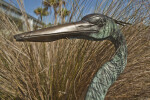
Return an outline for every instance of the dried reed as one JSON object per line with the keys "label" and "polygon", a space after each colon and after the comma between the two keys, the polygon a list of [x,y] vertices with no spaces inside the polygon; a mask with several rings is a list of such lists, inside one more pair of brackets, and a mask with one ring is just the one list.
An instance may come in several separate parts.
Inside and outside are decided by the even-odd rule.
{"label": "dried reed", "polygon": [[[27,42],[23,43],[14,41],[13,35],[19,33],[19,31],[16,26],[11,20],[8,16],[3,13],[0,16],[0,20],[2,28],[0,32],[0,95],[0,99],[5,100],[15,99],[26,100],[30,99],[37,100],[83,100],[87,89],[88,85],[93,77],[94,73],[106,62],[111,58],[114,53],[114,48],[112,44],[108,41],[97,42],[84,40],[60,40],[55,42],[49,43],[31,43]],[[68,21],[78,20],[80,18],[88,11],[105,14],[115,19],[124,21],[132,23],[132,25],[122,26],[121,29],[125,36],[127,42],[128,50],[128,63],[124,71],[120,76],[117,81],[113,84],[109,90],[105,99],[108,100],[134,100],[142,100],[150,98],[150,34],[149,36],[150,29],[148,17],[150,13],[149,14],[148,0],[127,0],[129,1],[121,0],[97,0],[94,8],[90,9],[90,5],[91,6],[95,5],[89,0],[73,0],[66,2],[73,5],[70,9],[72,13],[68,19]],[[24,12],[24,16],[26,16]]]}

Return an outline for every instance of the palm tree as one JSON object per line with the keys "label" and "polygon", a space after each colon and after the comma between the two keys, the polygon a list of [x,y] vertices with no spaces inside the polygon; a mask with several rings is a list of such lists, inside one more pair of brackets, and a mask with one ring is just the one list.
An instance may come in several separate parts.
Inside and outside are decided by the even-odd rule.
{"label": "palm tree", "polygon": [[[64,0],[59,0],[59,10],[58,11],[61,18],[61,23],[65,23],[63,22],[65,18],[64,17],[64,13],[65,9],[63,8],[63,4],[65,7],[66,3]],[[67,9],[66,10],[67,12]]]}
{"label": "palm tree", "polygon": [[65,17],[69,16],[71,12],[66,9],[67,8],[62,8],[60,12],[59,13],[60,17],[61,15],[61,23],[65,23]]}
{"label": "palm tree", "polygon": [[43,4],[45,7],[47,9],[52,6],[54,10],[54,14],[55,18],[54,25],[58,24],[57,23],[57,18],[58,14],[57,9],[59,5],[59,1],[57,0],[44,0],[43,3]]}
{"label": "palm tree", "polygon": [[34,10],[34,12],[35,14],[40,16],[40,20],[42,21],[43,20],[43,16],[47,16],[49,14],[48,10],[47,12],[45,8],[38,7],[38,8]]}

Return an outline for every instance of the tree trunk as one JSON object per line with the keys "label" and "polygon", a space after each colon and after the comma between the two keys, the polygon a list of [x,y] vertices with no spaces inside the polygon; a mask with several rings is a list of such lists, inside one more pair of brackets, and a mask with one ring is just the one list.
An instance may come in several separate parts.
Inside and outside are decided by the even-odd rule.
{"label": "tree trunk", "polygon": [[62,17],[62,24],[65,23],[65,17]]}
{"label": "tree trunk", "polygon": [[41,23],[43,19],[43,18],[42,14],[41,16],[40,14]]}
{"label": "tree trunk", "polygon": [[57,25],[57,11],[55,6],[54,9],[54,14],[55,18],[54,25]]}
{"label": "tree trunk", "polygon": [[60,3],[60,7],[61,19],[61,23],[63,24],[64,23],[63,20],[63,13],[62,9],[63,1],[61,0]]}

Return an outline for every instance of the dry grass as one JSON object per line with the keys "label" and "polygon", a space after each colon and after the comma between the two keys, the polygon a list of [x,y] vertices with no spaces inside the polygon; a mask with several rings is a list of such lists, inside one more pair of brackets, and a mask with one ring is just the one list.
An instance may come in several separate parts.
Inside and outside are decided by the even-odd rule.
{"label": "dry grass", "polygon": [[118,100],[149,100],[150,98],[150,59],[150,37],[149,33],[150,31],[150,27],[145,27],[141,24],[138,25],[132,26],[131,26],[124,29],[124,31],[128,31],[125,34],[127,42],[128,50],[128,62],[126,67],[124,71],[119,77],[117,81],[112,85],[107,94],[106,100],[108,100],[112,98],[112,97]]}
{"label": "dry grass", "polygon": [[[79,100],[84,98],[88,85],[96,72],[100,67],[104,63],[110,59],[114,53],[114,48],[112,44],[108,41],[104,41],[98,42],[83,40],[60,40],[55,42],[49,43],[33,43],[25,42],[27,43],[17,42],[13,39],[13,35],[19,33],[18,29],[15,26],[5,14],[1,14],[0,18],[2,28],[0,36],[0,98],[3,100],[17,99],[26,100],[30,99],[37,100]],[[128,22],[133,23],[133,25],[127,26],[123,26],[122,29],[127,41],[128,51],[128,63],[124,71],[120,76],[117,81],[113,84],[109,90],[105,99],[107,100],[111,100],[115,99],[120,100],[141,100],[150,98],[150,45],[150,34],[149,36],[150,28],[148,19],[149,13],[149,9],[147,5],[148,1],[142,2],[131,0],[126,4],[125,4],[123,0],[111,0],[107,4],[107,0],[97,1],[97,5],[94,11],[109,15],[116,19],[121,20]],[[89,10],[88,6],[92,5],[89,0],[73,0],[72,2],[70,1],[73,5],[73,9],[72,13],[73,17],[71,17],[67,20],[76,20],[81,17],[83,13]],[[125,9],[119,7],[121,6]],[[104,8],[100,10],[100,8]],[[7,32],[8,34],[4,34]]]}

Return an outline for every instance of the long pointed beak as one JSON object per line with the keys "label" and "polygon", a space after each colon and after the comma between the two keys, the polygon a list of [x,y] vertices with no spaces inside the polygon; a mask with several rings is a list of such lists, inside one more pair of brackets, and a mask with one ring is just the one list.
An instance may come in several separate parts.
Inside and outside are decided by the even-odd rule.
{"label": "long pointed beak", "polygon": [[50,42],[61,39],[74,38],[84,38],[88,37],[91,33],[97,33],[98,31],[98,27],[93,24],[92,24],[88,22],[78,21],[80,22],[77,22],[65,24],[60,25],[47,28],[34,31],[27,32],[15,35],[14,37],[16,40],[17,41],[22,41],[39,42]]}

